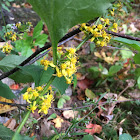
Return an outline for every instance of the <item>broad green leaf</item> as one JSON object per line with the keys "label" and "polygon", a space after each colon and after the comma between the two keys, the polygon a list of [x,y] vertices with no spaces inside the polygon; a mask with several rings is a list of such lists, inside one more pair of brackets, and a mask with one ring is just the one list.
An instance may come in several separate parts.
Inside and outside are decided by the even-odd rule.
{"label": "broad green leaf", "polygon": [[33,52],[31,48],[32,48],[32,38],[28,38],[28,40],[24,39],[26,40],[17,40],[15,43],[15,47],[18,52],[21,52],[22,56],[26,56],[26,57],[30,56]]}
{"label": "broad green leaf", "polygon": [[39,78],[39,85],[42,85],[47,83],[51,77],[54,72],[54,70],[49,67],[46,72],[44,69],[41,73],[40,77]]}
{"label": "broad green leaf", "polygon": [[140,64],[140,53],[137,54],[136,53],[134,57],[133,57],[136,64]]}
{"label": "broad green leaf", "polygon": [[9,87],[5,84],[0,81],[0,96],[1,96],[5,98],[10,99],[16,98],[16,97]]}
{"label": "broad green leaf", "polygon": [[16,82],[19,83],[29,83],[34,81],[32,75],[27,73],[28,72],[22,71],[24,70],[20,70],[18,71],[8,77],[12,79]]}
{"label": "broad green leaf", "polygon": [[58,116],[54,113],[50,115],[47,119],[47,121],[53,119],[54,119]]}
{"label": "broad green leaf", "polygon": [[93,78],[97,78],[99,76],[100,72],[98,67],[93,66],[89,68],[88,71],[90,73],[90,77]]}
{"label": "broad green leaf", "polygon": [[133,140],[131,136],[128,134],[125,133],[119,136],[119,140]]}
{"label": "broad green leaf", "polygon": [[[43,22],[41,21],[39,22],[38,23],[34,29],[33,34],[33,39],[37,38],[40,34],[43,28]],[[44,12],[45,12],[45,11],[44,10]]]}
{"label": "broad green leaf", "polygon": [[[64,94],[66,89],[68,88],[68,84],[66,84],[66,81],[64,77],[59,78],[57,77],[56,77],[53,82],[52,85],[59,90],[61,94]],[[42,85],[47,83],[51,77],[54,72],[54,70],[50,68],[48,68],[47,71],[45,71],[43,70],[40,76],[39,83],[39,85]]]}
{"label": "broad green leaf", "polygon": [[[123,59],[127,59],[132,57],[133,53],[129,48],[125,47],[123,47],[121,51],[120,49],[120,52],[122,56]],[[123,49],[124,49],[124,50],[123,51]]]}
{"label": "broad green leaf", "polygon": [[86,0],[88,1],[82,0],[28,0],[28,1],[33,7],[33,8],[41,18],[47,25],[50,35],[52,43],[52,46],[56,47],[56,46],[58,42],[66,33],[70,28],[77,24],[89,21],[90,20],[100,16],[106,12],[106,9],[110,7],[111,5],[111,3],[109,3],[113,0]]}
{"label": "broad green leaf", "polygon": [[136,68],[135,73],[135,74],[138,78],[140,75],[140,68]]}
{"label": "broad green leaf", "polygon": [[9,55],[5,57],[0,61],[0,68],[3,67],[7,68],[7,69],[16,67],[18,65],[25,60],[25,57],[16,55]]}
{"label": "broad green leaf", "polygon": [[85,136],[81,139],[84,140],[94,140],[93,136],[91,135],[83,135]]}
{"label": "broad green leaf", "polygon": [[44,45],[47,41],[48,36],[45,34],[41,34],[40,37],[39,35],[35,41],[35,46],[43,47]]}
{"label": "broad green leaf", "polygon": [[61,98],[58,100],[57,107],[59,108],[63,108],[63,106],[66,101],[65,99]]}
{"label": "broad green leaf", "polygon": [[140,90],[140,75],[137,80],[137,83]]}
{"label": "broad green leaf", "polygon": [[95,95],[91,90],[87,89],[85,91],[85,95],[92,100],[96,97]]}
{"label": "broad green leaf", "polygon": [[113,66],[111,66],[109,70],[109,74],[108,72],[109,76],[113,76],[112,75],[117,73],[122,67],[123,66],[115,65]]}
{"label": "broad green leaf", "polygon": [[[0,125],[0,139],[3,140],[11,140],[13,135],[14,135],[15,132],[10,130],[10,129],[6,127],[1,124]],[[36,138],[34,137],[23,136],[19,134],[18,134],[16,138],[16,140],[33,140]]]}
{"label": "broad green leaf", "polygon": [[31,65],[28,66],[20,67],[22,70],[23,72],[24,70],[24,74],[25,73],[31,77],[32,77],[32,81],[34,81],[36,86],[39,86],[40,78],[41,74],[43,70],[41,66]]}
{"label": "broad green leaf", "polygon": [[63,95],[62,98],[64,98],[66,100],[70,100],[70,97],[67,95]]}
{"label": "broad green leaf", "polygon": [[[14,68],[19,65],[19,64],[25,60],[25,57],[16,55],[9,55],[5,57],[0,61],[0,69],[4,72],[6,72],[12,69],[13,68]],[[18,71],[8,77],[14,80],[14,81],[18,83],[22,83],[33,82],[33,78],[29,74],[25,72],[20,70],[21,71]]]}
{"label": "broad green leaf", "polygon": [[56,87],[60,92],[62,94],[64,94],[66,89],[67,89],[69,85],[65,83],[67,82],[66,81],[64,77],[58,78],[60,77],[56,77],[53,82],[52,85]]}
{"label": "broad green leaf", "polygon": [[115,41],[126,44],[127,45],[133,48],[133,49],[137,49],[135,50],[140,51],[140,43],[137,41],[132,40],[124,38],[118,37],[110,39],[114,41]]}
{"label": "broad green leaf", "polygon": [[0,52],[0,60],[3,59],[6,55],[1,51]]}

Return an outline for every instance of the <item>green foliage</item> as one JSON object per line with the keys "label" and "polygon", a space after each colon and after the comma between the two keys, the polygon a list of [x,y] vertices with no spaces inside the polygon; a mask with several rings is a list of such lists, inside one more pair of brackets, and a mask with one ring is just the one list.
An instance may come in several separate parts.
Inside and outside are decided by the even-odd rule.
{"label": "green foliage", "polygon": [[115,74],[119,71],[121,71],[119,70],[123,67],[119,65],[113,65],[115,66],[111,66],[108,73],[109,76],[113,76]]}
{"label": "green foliage", "polygon": [[33,53],[32,48],[35,46],[43,47],[44,45],[47,41],[48,36],[45,34],[41,34],[41,32],[43,27],[43,23],[41,20],[36,26],[34,29],[33,33],[33,37],[29,36],[27,32],[24,33],[23,37],[24,38],[16,41],[15,42],[15,47],[18,52],[21,52],[22,55],[27,57],[31,55]]}
{"label": "green foliage", "polygon": [[136,51],[140,51],[140,43],[136,41],[124,38],[118,37],[112,38],[113,41],[119,42],[125,44],[129,46],[133,49],[138,50]]}
{"label": "green foliage", "polygon": [[133,140],[131,136],[129,134],[123,133],[123,134],[119,136],[119,140]]}
{"label": "green foliage", "polygon": [[13,92],[12,92],[8,86],[0,81],[0,96],[1,96],[8,99],[12,99],[16,97]]}
{"label": "green foliage", "polygon": [[63,37],[70,28],[77,24],[81,23],[86,22],[97,17],[98,17],[106,12],[106,9],[110,7],[111,5],[111,3],[109,3],[113,0],[97,0],[99,1],[91,0],[86,1],[82,0],[60,0],[62,1],[54,0],[28,0],[28,1],[33,7],[33,8],[38,14],[41,18],[47,25],[50,35],[52,43],[53,49],[58,50],[56,49],[58,41]]}
{"label": "green foliage", "polygon": [[[11,140],[13,135],[14,135],[14,131],[12,131],[8,128],[4,126],[1,124],[0,125],[0,131],[1,129],[0,134],[0,139],[3,140]],[[31,137],[33,138],[27,136],[23,136],[19,134],[18,134],[16,138],[18,140],[34,140],[35,137]]]}
{"label": "green foliage", "polygon": [[94,140],[93,136],[91,135],[83,135],[85,136],[81,139],[84,140]]}
{"label": "green foliage", "polygon": [[70,100],[70,97],[67,95],[62,95],[60,99],[58,100],[57,107],[59,108],[63,108],[64,103],[66,103],[66,100]]}

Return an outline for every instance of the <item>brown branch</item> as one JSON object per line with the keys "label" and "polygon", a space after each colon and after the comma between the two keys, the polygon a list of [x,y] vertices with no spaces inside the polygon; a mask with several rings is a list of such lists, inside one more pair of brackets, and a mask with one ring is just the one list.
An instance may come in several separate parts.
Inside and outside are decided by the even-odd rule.
{"label": "brown branch", "polygon": [[[51,43],[49,43],[43,47],[36,50],[36,52],[35,52],[29,57],[20,64],[18,65],[20,66],[24,66],[28,63],[35,57],[40,53],[45,50],[51,47]],[[106,31],[106,32],[115,36],[117,36],[133,40],[140,41],[140,38],[130,36],[123,34],[115,33],[110,31]],[[78,28],[68,33],[61,39],[60,40],[59,42],[61,42],[81,32],[80,28]],[[9,71],[4,73],[0,76],[0,80],[1,80],[11,75],[21,69],[17,67],[14,68]],[[93,22],[97,20],[97,18],[94,20],[92,20],[88,22],[89,25],[93,23]]]}
{"label": "brown branch", "polygon": [[137,41],[140,41],[140,38],[127,35],[113,32],[111,31],[106,30],[107,33],[112,35],[120,37],[129,39]]}

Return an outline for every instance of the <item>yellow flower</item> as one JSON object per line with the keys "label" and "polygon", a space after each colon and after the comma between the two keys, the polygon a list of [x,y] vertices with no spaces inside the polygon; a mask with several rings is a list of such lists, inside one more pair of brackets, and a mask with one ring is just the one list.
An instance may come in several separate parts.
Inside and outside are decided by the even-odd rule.
{"label": "yellow flower", "polygon": [[105,22],[108,26],[109,24],[109,19],[107,19],[109,18],[105,19]]}
{"label": "yellow flower", "polygon": [[23,95],[23,99],[25,100],[29,100],[29,96],[28,92],[25,92]]}
{"label": "yellow flower", "polygon": [[113,28],[117,29],[118,25],[117,23],[113,23]]}
{"label": "yellow flower", "polygon": [[33,103],[33,105],[30,105],[30,109],[32,112],[33,114],[36,109],[37,109],[36,102],[35,100]]}
{"label": "yellow flower", "polygon": [[71,84],[72,78],[69,78],[65,77],[66,81],[67,84]]}
{"label": "yellow flower", "polygon": [[110,10],[111,16],[114,16],[114,7],[111,12]]}
{"label": "yellow flower", "polygon": [[103,41],[101,41],[100,45],[101,47],[106,46],[106,43]]}
{"label": "yellow flower", "polygon": [[70,60],[71,62],[75,64],[77,61],[78,60],[74,57],[73,56]]}
{"label": "yellow flower", "polygon": [[100,23],[97,27],[97,29],[101,30],[103,28],[101,24]]}
{"label": "yellow flower", "polygon": [[71,77],[73,73],[72,69],[68,68],[70,69],[67,69],[67,73],[69,77]]}
{"label": "yellow flower", "polygon": [[3,47],[2,46],[2,51],[5,53],[10,53],[12,49],[12,47],[7,41]]}
{"label": "yellow flower", "polygon": [[61,65],[61,69],[66,69],[67,65],[64,63],[62,64]]}
{"label": "yellow flower", "polygon": [[62,77],[63,76],[61,72],[57,66],[56,65],[56,70],[57,74],[56,72],[57,76],[58,77]]}
{"label": "yellow flower", "polygon": [[97,40],[96,45],[100,45],[100,43],[102,42],[98,41]]}
{"label": "yellow flower", "polygon": [[90,40],[92,43],[95,39],[95,37],[92,37]]}
{"label": "yellow flower", "polygon": [[39,96],[39,93],[37,91],[33,91],[33,93],[32,93],[35,98]]}
{"label": "yellow flower", "polygon": [[62,73],[65,78],[67,75],[67,71],[64,69],[62,69]]}
{"label": "yellow flower", "polygon": [[76,50],[75,48],[71,48],[66,50],[68,51],[68,52],[73,55],[75,54]]}
{"label": "yellow flower", "polygon": [[42,91],[44,89],[40,86],[35,88],[39,91]]}
{"label": "yellow flower", "polygon": [[46,105],[42,105],[40,111],[39,109],[38,113],[43,112],[44,114],[48,114],[48,107]]}
{"label": "yellow flower", "polygon": [[27,92],[31,92],[32,90],[32,88],[30,86],[27,90]]}

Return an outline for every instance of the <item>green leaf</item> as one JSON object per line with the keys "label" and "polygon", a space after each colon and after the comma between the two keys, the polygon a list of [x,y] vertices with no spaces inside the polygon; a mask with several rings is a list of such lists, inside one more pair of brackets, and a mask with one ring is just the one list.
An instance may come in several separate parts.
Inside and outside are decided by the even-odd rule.
{"label": "green leaf", "polygon": [[47,41],[48,36],[45,34],[41,34],[40,37],[39,35],[35,41],[35,46],[43,47],[44,45]]}
{"label": "green leaf", "polygon": [[128,134],[125,133],[119,136],[119,140],[133,140],[131,136]]}
{"label": "green leaf", "polygon": [[[10,129],[6,127],[1,124],[0,125],[0,139],[5,140],[11,140],[13,135],[14,135],[15,132],[10,130]],[[19,134],[18,134],[16,138],[18,140],[33,140],[36,138],[34,137],[23,136]]]}
{"label": "green leaf", "polygon": [[1,96],[5,98],[10,99],[16,98],[16,97],[9,87],[5,84],[0,81],[0,96]]}
{"label": "green leaf", "polygon": [[97,78],[99,76],[100,72],[98,67],[93,66],[89,68],[88,71],[90,75],[91,78]]}
{"label": "green leaf", "polygon": [[43,70],[41,66],[33,65],[28,65],[30,66],[19,67],[23,70],[21,71],[24,71],[24,73],[31,77],[32,77],[33,81],[34,81],[36,86],[37,86],[41,85],[39,84],[40,80],[40,77]]}
{"label": "green leaf", "polygon": [[[34,29],[33,34],[33,39],[37,38],[40,34],[42,30],[43,26],[43,22],[42,21],[38,22],[38,23]],[[41,7],[40,6],[40,8],[41,8]],[[45,12],[45,11],[44,10],[44,12]]]}
{"label": "green leaf", "polygon": [[137,80],[137,83],[140,90],[140,75]]}
{"label": "green leaf", "polygon": [[133,57],[136,64],[140,64],[140,53],[137,54],[136,53],[134,57]]}
{"label": "green leaf", "polygon": [[[53,86],[59,90],[61,94],[64,94],[66,89],[68,88],[68,84],[66,84],[66,81],[64,77],[58,78],[57,76],[52,83]],[[43,70],[40,76],[39,83],[39,85],[42,85],[47,83],[51,77],[54,72],[54,70],[49,67],[47,70],[48,71],[45,71]]]}
{"label": "green leaf", "polygon": [[96,97],[95,95],[91,90],[87,89],[85,91],[85,95],[92,100]]}
{"label": "green leaf", "polygon": [[86,22],[97,17],[99,17],[107,11],[105,10],[111,6],[111,4],[110,2],[114,0],[86,0],[88,1],[82,0],[28,0],[28,1],[33,7],[33,8],[41,18],[47,25],[50,35],[52,43],[52,46],[56,47],[56,46],[58,42],[66,33],[70,28],[77,24],[81,23]]}
{"label": "green leaf", "polygon": [[29,83],[34,81],[31,75],[26,72],[22,70],[20,70],[18,71],[8,77],[12,79],[16,82],[19,83]]}
{"label": "green leaf", "polygon": [[31,48],[32,48],[31,41],[33,39],[29,38],[27,39],[29,40],[24,39],[26,40],[17,40],[15,43],[15,47],[18,52],[21,52],[22,56],[26,56],[26,57],[30,56],[33,52]]}
{"label": "green leaf", "polygon": [[50,115],[47,119],[47,121],[53,119],[54,119],[58,116],[54,113]]}
{"label": "green leaf", "polygon": [[120,50],[120,52],[122,56],[123,59],[127,59],[132,57],[133,52],[128,48],[127,47],[123,47],[121,48],[125,50]]}
{"label": "green leaf", "polygon": [[1,51],[0,52],[0,60],[3,59],[6,55]]}
{"label": "green leaf", "polygon": [[62,98],[66,100],[70,100],[70,97],[67,95],[63,95]]}
{"label": "green leaf", "polygon": [[111,66],[109,70],[109,74],[108,72],[109,76],[113,76],[115,74],[119,71],[121,71],[119,70],[123,67],[122,66],[116,65],[112,66]]}
{"label": "green leaf", "polygon": [[81,139],[84,140],[94,140],[93,136],[91,135],[83,135],[85,136]]}
{"label": "green leaf", "polygon": [[14,68],[15,67],[25,60],[25,57],[16,55],[9,55],[5,57],[0,61],[0,68],[1,68],[9,70],[10,68]]}
{"label": "green leaf", "polygon": [[63,108],[63,106],[66,101],[64,98],[60,98],[58,101],[57,106],[59,108]]}
{"label": "green leaf", "polygon": [[[14,68],[18,65],[25,60],[25,57],[16,55],[9,55],[5,57],[0,61],[0,69],[4,72],[6,72],[12,69],[13,68]],[[16,82],[19,83],[24,83],[33,82],[33,79],[31,75],[26,72],[22,70],[18,71],[8,77],[12,79]]]}
{"label": "green leaf", "polygon": [[65,83],[67,82],[66,81],[64,77],[58,78],[60,77],[56,77],[53,82],[52,85],[57,88],[60,92],[62,94],[64,94],[66,89],[67,89],[69,85]]}
{"label": "green leaf", "polygon": [[138,51],[140,51],[140,43],[136,41],[124,38],[118,37],[110,39],[114,41],[115,41],[126,44],[127,45],[137,50]]}

